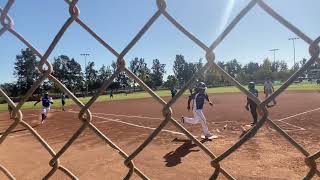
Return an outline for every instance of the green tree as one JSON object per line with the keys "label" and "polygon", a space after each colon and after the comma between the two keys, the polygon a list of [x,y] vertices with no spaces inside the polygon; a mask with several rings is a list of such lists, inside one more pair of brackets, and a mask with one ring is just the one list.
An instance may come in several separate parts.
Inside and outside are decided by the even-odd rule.
{"label": "green tree", "polygon": [[[150,75],[150,70],[147,66],[147,64],[143,58],[140,58],[140,59],[136,57],[130,63],[130,67],[129,67],[132,72],[137,76],[145,83],[149,86],[151,87],[152,85],[152,83]],[[134,80],[134,88],[135,90],[135,85],[136,83]]]}
{"label": "green tree", "polygon": [[187,64],[185,60],[183,55],[176,55],[173,67],[173,71],[175,76],[178,80],[179,84],[182,85],[182,83],[185,83],[185,71],[186,67],[185,67]]}
{"label": "green tree", "polygon": [[116,72],[117,67],[117,63],[114,61],[113,60],[111,66],[114,74],[115,70]]}
{"label": "green tree", "polygon": [[[183,82],[184,84],[191,79],[193,75],[197,73],[197,64],[191,63],[186,63],[184,67],[183,76]],[[192,94],[192,90],[194,87],[197,81],[192,82],[188,88],[189,88],[190,94]]]}
{"label": "green tree", "polygon": [[[196,73],[202,68],[203,64],[201,58],[198,63],[191,63],[186,62],[183,55],[176,55],[173,68],[174,74],[178,80],[180,88],[183,84],[184,84],[188,82],[192,77],[195,73]],[[204,79],[204,74],[203,74],[196,80],[201,81],[205,80]],[[191,84],[189,88],[191,93],[193,87],[196,82],[195,82]]]}
{"label": "green tree", "polygon": [[[61,82],[70,90],[74,92],[83,90],[84,86],[85,87],[81,65],[76,61],[72,58],[72,59],[65,55],[61,55],[56,58],[54,58],[54,61],[52,65],[54,70],[53,75]],[[55,90],[59,92],[58,88],[56,86]]]}
{"label": "green tree", "polygon": [[21,54],[20,54],[16,56],[16,60],[14,64],[14,75],[17,79],[17,86],[19,90],[19,94],[25,94],[31,87],[36,80],[39,75],[39,74],[36,68],[37,64],[37,60],[36,56],[32,50],[28,48],[24,49],[26,50],[21,50]]}
{"label": "green tree", "polygon": [[[220,77],[219,80],[220,78],[220,85],[223,85],[228,83],[228,82],[225,78],[221,73],[219,73]],[[217,65],[225,71],[226,71],[226,65],[223,61],[219,61],[218,60]]]}
{"label": "green tree", "polygon": [[259,69],[259,63],[250,62],[243,67],[243,71],[247,74],[252,74],[252,75],[256,73]]}
{"label": "green tree", "polygon": [[282,60],[282,61],[279,62],[279,70],[282,71],[287,71],[288,70],[288,66],[286,62]]}
{"label": "green tree", "polygon": [[205,78],[204,82],[209,86],[217,86],[220,81],[220,75],[213,67],[209,67],[205,73],[205,77],[203,78]]}
{"label": "green tree", "polygon": [[138,76],[142,81],[146,83],[146,82],[150,80],[150,70],[147,66],[147,64],[143,58],[140,58],[139,63]]}
{"label": "green tree", "polygon": [[111,66],[107,66],[103,65],[102,66],[98,71],[98,80],[100,85],[102,85],[102,83],[106,80],[112,75],[112,71],[110,67]]}
{"label": "green tree", "polygon": [[[138,71],[140,67],[139,68],[140,63],[138,62],[140,62],[138,57],[135,57],[134,59],[130,61],[130,66],[129,68],[132,72],[133,73],[138,76]],[[133,87],[135,93],[136,90],[136,82],[137,81],[133,80]]]}
{"label": "green tree", "polygon": [[271,77],[272,75],[272,68],[271,64],[272,64],[269,59],[265,59],[263,62],[263,64],[261,64],[257,73],[256,74],[256,79],[260,80],[264,80],[267,77]]}
{"label": "green tree", "polygon": [[227,62],[226,61],[225,68],[225,69],[228,74],[234,78],[241,72],[241,64],[239,64],[239,62],[235,59],[232,60]]}
{"label": "green tree", "polygon": [[[197,64],[196,65],[196,72],[200,72],[203,67],[202,59],[200,58]],[[198,81],[204,82],[205,80],[205,72],[202,72],[198,79]]]}
{"label": "green tree", "polygon": [[256,74],[259,70],[260,67],[259,64],[260,63],[251,62],[247,63],[247,64],[243,66],[242,70],[239,75],[239,78],[236,79],[238,80],[242,83],[248,83],[248,82],[256,80],[255,74],[256,76]]}
{"label": "green tree", "polygon": [[89,62],[86,68],[86,82],[88,86],[88,90],[91,92],[96,89],[99,88],[98,73],[98,71],[94,69],[95,63],[93,62]]}
{"label": "green tree", "polygon": [[179,85],[178,80],[174,75],[169,75],[167,78],[167,80],[164,84],[164,86],[170,89]]}
{"label": "green tree", "polygon": [[152,82],[155,87],[162,86],[163,82],[163,78],[165,72],[166,74],[165,67],[166,65],[165,64],[161,64],[159,60],[158,59],[154,59],[153,62],[152,68],[151,79]]}
{"label": "green tree", "polygon": [[[127,73],[122,72],[121,71],[117,77],[116,76],[115,83],[114,82],[111,89],[116,89],[116,90],[122,87],[125,88],[127,88],[131,83],[131,79],[125,74]],[[113,61],[111,65],[111,66],[113,70],[113,74],[116,71],[117,67],[117,63]]]}
{"label": "green tree", "polygon": [[18,84],[12,83],[3,83],[5,84],[1,84],[0,87],[7,95],[13,97],[17,97],[19,94],[19,89],[17,85]]}

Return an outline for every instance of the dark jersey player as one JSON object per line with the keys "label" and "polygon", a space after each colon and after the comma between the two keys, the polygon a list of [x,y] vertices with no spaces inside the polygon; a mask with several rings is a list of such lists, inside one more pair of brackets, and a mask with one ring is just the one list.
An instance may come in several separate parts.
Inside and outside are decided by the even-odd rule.
{"label": "dark jersey player", "polygon": [[65,103],[66,97],[64,93],[61,95],[61,98],[62,110],[65,111]]}
{"label": "dark jersey player", "polygon": [[174,86],[171,90],[171,94],[172,98],[176,95],[177,91],[177,90]]}
{"label": "dark jersey player", "polygon": [[43,97],[34,104],[34,106],[40,102],[42,102],[42,109],[41,114],[42,118],[41,120],[41,124],[45,122],[44,121],[46,118],[50,110],[51,104],[53,104],[52,98],[50,96],[49,98],[48,92],[45,92]]}
{"label": "dark jersey player", "polygon": [[[206,87],[205,83],[201,82],[197,85],[197,86],[194,93],[192,94],[191,95],[188,100],[188,104],[187,109],[189,110],[192,108],[194,116],[193,118],[187,117],[182,117],[182,123],[198,124],[199,123],[201,124],[203,133],[205,138],[212,139],[210,138],[214,138],[217,136],[212,135],[209,131],[206,119],[203,113],[203,109],[205,101],[208,101],[211,106],[213,106],[213,104],[209,98],[206,92],[205,93]],[[192,106],[190,106],[190,103],[192,103]]]}
{"label": "dark jersey player", "polygon": [[[258,119],[257,110],[257,105],[253,100],[248,97],[247,98],[247,102],[246,106],[245,106],[248,111],[250,110],[251,114],[253,118],[253,123],[250,123],[253,125],[257,123],[257,117]],[[258,97],[258,92],[256,88],[255,89],[255,84],[254,82],[250,82],[248,86],[248,88],[249,92],[253,94],[254,96]]]}

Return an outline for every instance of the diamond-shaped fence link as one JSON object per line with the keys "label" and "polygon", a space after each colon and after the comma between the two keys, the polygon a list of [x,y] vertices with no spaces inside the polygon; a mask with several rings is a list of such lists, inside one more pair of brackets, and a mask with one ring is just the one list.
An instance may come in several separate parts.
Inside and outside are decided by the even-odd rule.
{"label": "diamond-shaped fence link", "polygon": [[[72,179],[77,179],[76,175],[63,166],[62,166],[58,159],[65,153],[75,140],[88,128],[94,132],[100,139],[113,148],[124,158],[124,164],[130,169],[124,179],[130,179],[134,172],[143,179],[148,179],[147,175],[137,168],[133,161],[136,156],[153,140],[166,125],[170,122],[175,126],[192,141],[201,148],[204,153],[212,160],[211,165],[214,169],[210,179],[217,179],[220,173],[224,175],[227,179],[236,179],[219,164],[226,158],[254,136],[267,120],[274,129],[282,135],[285,139],[305,156],[305,163],[310,169],[304,179],[310,179],[316,175],[320,177],[320,173],[316,165],[316,160],[320,158],[320,150],[312,155],[274,122],[268,115],[266,106],[269,102],[280,94],[300,75],[315,62],[319,60],[319,47],[320,37],[314,40],[310,38],[284,18],[262,0],[251,0],[246,7],[242,9],[221,34],[210,46],[207,46],[200,40],[186,29],[166,11],[166,0],[155,0],[158,9],[150,19],[146,23],[128,45],[119,53],[80,19],[80,10],[76,5],[79,0],[64,0],[68,3],[70,16],[65,22],[43,55],[20,34],[14,28],[14,22],[8,13],[15,0],[8,0],[4,8],[0,8],[0,21],[1,25],[0,32],[0,37],[6,32],[10,33],[34,52],[40,59],[38,69],[41,75],[17,105],[0,89],[0,94],[13,109],[13,121],[0,138],[0,145],[4,141],[12,130],[19,124],[25,127],[39,142],[48,152],[52,158],[49,163],[52,168],[43,179],[47,179],[53,175],[57,170],[60,170]],[[236,26],[240,20],[244,18],[249,11],[255,6],[259,6],[268,14],[303,40],[309,45],[309,52],[311,57],[304,66],[297,71],[276,91],[270,96],[262,102],[254,96],[243,86],[233,78],[214,62],[215,58],[214,50]],[[172,117],[172,112],[171,107],[196,80],[196,79],[210,67],[221,73],[226,79],[232,83],[257,104],[263,113],[257,124],[252,128],[233,145],[218,157],[209,149],[198,140],[187,130]],[[125,67],[125,62],[124,57],[147,31],[160,16],[164,16],[168,21],[204,51],[207,62],[203,68],[189,80],[181,90],[168,103],[160,97],[132,72]],[[133,79],[158,102],[163,106],[162,112],[163,116],[163,121],[133,153],[129,155],[125,152],[113,142],[96,127],[91,123],[92,117],[91,113],[89,109],[97,99],[119,74],[125,72],[129,77]],[[48,58],[65,32],[73,23],[77,23],[117,58],[117,69],[111,77],[105,81],[97,93],[85,104],[84,104],[58,80],[52,74],[53,70]],[[67,94],[81,109],[79,113],[78,117],[82,124],[81,126],[58,152],[55,152],[43,138],[29,125],[23,119],[23,114],[20,109],[27,100],[46,78],[57,85],[61,91]],[[0,170],[10,179],[15,179],[8,169],[0,164]]]}

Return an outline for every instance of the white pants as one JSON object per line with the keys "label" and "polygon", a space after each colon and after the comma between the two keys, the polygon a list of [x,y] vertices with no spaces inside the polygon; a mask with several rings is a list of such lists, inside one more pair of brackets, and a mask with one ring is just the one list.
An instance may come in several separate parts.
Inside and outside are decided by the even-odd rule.
{"label": "white pants", "polygon": [[[267,89],[265,93],[265,98],[267,98],[273,93],[272,89]],[[275,98],[274,100],[273,98],[272,103],[271,105],[275,105],[276,103]]]}
{"label": "white pants", "polygon": [[46,117],[48,113],[49,113],[50,109],[50,107],[43,107],[42,110],[41,114],[44,114]]}
{"label": "white pants", "polygon": [[210,135],[210,133],[208,129],[208,127],[205,116],[204,115],[202,109],[197,109],[199,110],[193,110],[194,117],[193,118],[185,117],[184,118],[185,123],[193,124],[197,124],[199,123],[201,124],[204,135]]}

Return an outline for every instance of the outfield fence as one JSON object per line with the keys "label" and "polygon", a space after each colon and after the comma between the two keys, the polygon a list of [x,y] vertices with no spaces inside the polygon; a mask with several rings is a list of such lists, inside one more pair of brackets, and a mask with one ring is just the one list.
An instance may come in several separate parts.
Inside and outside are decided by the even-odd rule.
{"label": "outfield fence", "polygon": [[[297,27],[284,18],[263,0],[251,0],[238,14],[210,46],[206,45],[194,35],[181,25],[166,9],[166,0],[154,0],[157,6],[157,10],[125,48],[121,52],[117,52],[107,41],[103,39],[80,18],[80,11],[77,5],[78,0],[64,1],[68,4],[70,16],[65,22],[47,49],[42,55],[25,37],[15,30],[13,20],[10,16],[10,9],[15,4],[15,0],[8,0],[4,8],[0,8],[1,15],[0,20],[2,26],[0,30],[0,37],[6,33],[12,35],[18,39],[35,53],[40,59],[38,67],[40,75],[33,85],[16,106],[0,88],[0,93],[13,109],[14,116],[12,124],[5,131],[0,138],[0,143],[3,143],[18,124],[24,126],[41,144],[49,153],[51,157],[49,164],[52,168],[43,179],[47,179],[60,170],[72,179],[78,179],[76,175],[62,165],[59,159],[69,148],[72,143],[88,128],[96,134],[100,139],[113,148],[123,157],[124,163],[128,168],[128,172],[123,179],[130,179],[134,173],[143,179],[149,179],[147,174],[141,171],[134,163],[135,158],[159,133],[169,122],[173,124],[204,152],[211,160],[212,172],[210,179],[217,179],[218,175],[222,175],[229,179],[235,179],[235,177],[219,164],[227,158],[241,147],[246,142],[250,140],[264,124],[268,121],[278,133],[280,133],[287,141],[305,156],[305,163],[309,168],[308,174],[301,178],[309,179],[320,174],[315,161],[320,157],[320,151],[312,154],[306,150],[303,146],[298,143],[273,121],[268,115],[267,104],[278,96],[304,72],[311,65],[319,60],[319,47],[320,37],[314,40],[309,37]],[[281,87],[265,100],[261,101],[250,93],[246,88],[233,78],[214,62],[215,56],[214,51],[237,25],[248,13],[254,6],[259,6],[274,19],[291,31],[309,45],[309,49],[310,59],[285,82]],[[252,99],[259,107],[263,113],[257,124],[253,127],[233,145],[220,155],[216,155],[196,138],[172,117],[172,111],[171,107],[196,80],[200,75],[206,71],[210,66],[219,72],[230,82],[238,88],[243,93]],[[201,71],[193,76],[177,94],[174,98],[167,102],[160,97],[141,80],[126,67],[124,57],[138,42],[160,16],[162,16],[176,28],[189,38],[191,43],[194,43],[202,49],[207,61]],[[158,110],[163,113],[163,121],[132,154],[128,154],[119,147],[97,128],[92,122],[92,115],[89,109],[117,76],[121,72],[126,73],[130,78],[134,80],[146,91],[152,96],[154,100],[161,104],[163,108]],[[105,80],[98,93],[93,96],[88,103],[84,104],[73,94],[57,79],[52,74],[53,69],[51,64],[48,62],[48,58],[68,28],[74,23],[78,24],[117,58],[117,69],[109,79]],[[30,125],[25,122],[20,108],[41,84],[45,79],[48,79],[59,87],[60,90],[68,95],[81,109],[78,115],[82,125],[57,153],[55,152],[46,141]],[[10,179],[15,179],[14,175],[6,168],[0,164],[0,170]]]}

